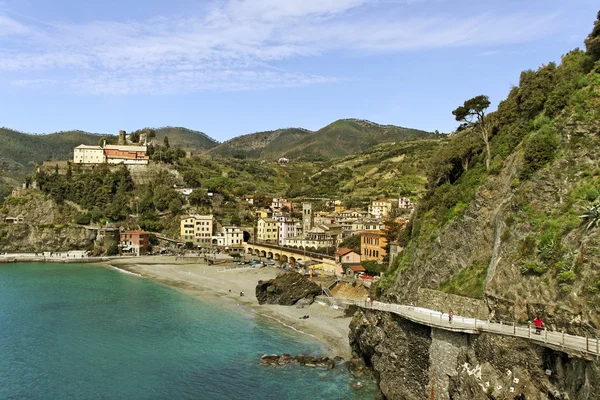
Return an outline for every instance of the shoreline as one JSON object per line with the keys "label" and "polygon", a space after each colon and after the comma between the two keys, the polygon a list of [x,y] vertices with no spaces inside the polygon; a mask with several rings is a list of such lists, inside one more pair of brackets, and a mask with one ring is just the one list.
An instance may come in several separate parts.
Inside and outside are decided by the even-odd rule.
{"label": "shoreline", "polygon": [[[209,265],[202,263],[188,263],[168,257],[153,256],[124,259],[114,259],[95,263],[98,265],[115,269],[144,278],[147,278],[203,300],[225,302],[244,306],[257,315],[270,319],[285,327],[318,340],[331,357],[339,356],[348,361],[352,356],[348,338],[350,317],[344,317],[343,310],[336,310],[316,302],[308,307],[285,306],[268,304],[259,305],[255,295],[255,287],[259,280],[266,280],[274,278],[283,271],[276,268],[266,268],[256,269],[242,268],[224,269],[233,266],[229,264]],[[300,319],[305,315],[309,315],[309,319]],[[243,297],[239,296],[241,292],[245,293]]]}

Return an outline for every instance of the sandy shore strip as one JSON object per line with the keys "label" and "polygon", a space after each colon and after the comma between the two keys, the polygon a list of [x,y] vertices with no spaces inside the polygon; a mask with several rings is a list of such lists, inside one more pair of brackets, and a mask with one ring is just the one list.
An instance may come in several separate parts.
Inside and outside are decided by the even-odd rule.
{"label": "sandy shore strip", "polygon": [[[241,268],[234,264],[208,265],[201,263],[189,263],[184,260],[176,260],[172,257],[155,257],[141,257],[113,260],[101,264],[118,268],[181,290],[191,295],[210,300],[229,301],[233,304],[242,304],[259,314],[275,320],[289,328],[314,337],[325,344],[331,356],[341,356],[349,360],[351,353],[348,338],[350,317],[343,317],[343,312],[314,302],[310,307],[300,308],[293,306],[267,305],[259,305],[255,295],[255,288],[259,280],[266,280],[274,278],[283,271],[276,268]],[[309,315],[309,319],[299,319],[305,315]],[[240,298],[240,292],[244,292],[244,296]],[[237,269],[223,270],[236,267]]]}

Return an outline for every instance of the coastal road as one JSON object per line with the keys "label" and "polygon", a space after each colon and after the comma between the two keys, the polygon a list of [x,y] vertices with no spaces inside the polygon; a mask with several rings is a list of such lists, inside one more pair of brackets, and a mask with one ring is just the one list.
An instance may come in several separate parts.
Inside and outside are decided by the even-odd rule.
{"label": "coastal road", "polygon": [[567,352],[570,351],[588,355],[600,356],[600,343],[598,338],[585,337],[572,335],[561,332],[544,329],[540,334],[535,334],[535,327],[511,324],[496,323],[477,319],[458,316],[454,316],[452,321],[450,322],[447,314],[424,308],[398,304],[384,303],[377,301],[372,302],[343,298],[334,298],[338,304],[355,305],[363,308],[391,312],[416,323],[450,331],[477,334],[484,332],[522,338],[533,341],[541,345]]}

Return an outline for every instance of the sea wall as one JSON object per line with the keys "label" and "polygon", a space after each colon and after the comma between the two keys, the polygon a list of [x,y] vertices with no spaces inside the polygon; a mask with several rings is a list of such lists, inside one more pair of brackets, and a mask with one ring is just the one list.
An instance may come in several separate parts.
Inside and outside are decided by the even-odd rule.
{"label": "sea wall", "polygon": [[446,313],[452,308],[454,314],[469,317],[487,320],[489,315],[488,308],[485,301],[446,293],[435,290],[423,288],[419,288],[418,293],[417,306]]}
{"label": "sea wall", "polygon": [[390,399],[456,399],[460,400],[509,399],[600,399],[600,363],[595,359],[584,359],[532,343],[527,340],[491,334],[468,334],[445,331],[414,323],[394,314],[380,311],[359,309],[353,317],[349,339],[354,354],[362,359],[372,371],[385,398]]}

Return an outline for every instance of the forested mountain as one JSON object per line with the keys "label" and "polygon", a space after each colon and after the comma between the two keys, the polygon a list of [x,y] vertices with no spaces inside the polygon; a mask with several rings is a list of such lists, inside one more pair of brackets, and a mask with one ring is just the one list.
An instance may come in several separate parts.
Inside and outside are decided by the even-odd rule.
{"label": "forested mountain", "polygon": [[225,142],[209,151],[209,155],[226,157],[230,156],[254,158],[275,159],[282,157],[298,160],[326,160],[343,157],[365,150],[380,143],[400,141],[420,138],[431,137],[433,133],[390,125],[380,125],[369,121],[354,119],[346,119],[337,121],[315,132],[299,128],[291,128],[257,133],[241,136]]}
{"label": "forested mountain", "polygon": [[176,146],[196,154],[204,152],[218,145],[219,143],[205,133],[181,127],[164,127],[153,129],[159,142],[162,143],[165,137],[167,137],[171,146]]}

